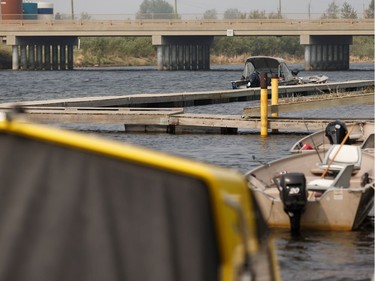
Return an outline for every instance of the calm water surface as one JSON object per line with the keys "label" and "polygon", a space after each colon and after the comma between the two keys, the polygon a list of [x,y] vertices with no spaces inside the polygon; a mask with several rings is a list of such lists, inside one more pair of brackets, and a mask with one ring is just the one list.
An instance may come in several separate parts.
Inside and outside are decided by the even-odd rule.
{"label": "calm water surface", "polygon": [[[152,67],[100,68],[88,68],[71,71],[0,71],[0,102],[22,101],[97,96],[113,96],[140,93],[151,93],[188,92],[229,89],[232,87],[229,81],[239,79],[242,71],[242,65],[212,66],[212,70],[186,72],[182,71],[168,72],[161,72]],[[374,232],[373,217],[371,217],[359,231],[347,233],[337,232],[302,232],[300,237],[292,238],[287,230],[273,231],[283,280],[371,280],[374,273]],[[270,135],[266,138],[260,137],[258,132],[242,131],[237,135],[184,134],[175,135],[151,133],[147,134],[125,133],[123,126],[113,125],[75,125],[66,127],[88,133],[99,134],[109,138],[142,146],[243,172],[258,166],[259,162],[252,160],[253,155],[261,161],[267,162],[287,155],[289,147],[303,135],[291,133]],[[352,117],[374,117],[374,105],[354,105],[285,114],[282,116],[331,117],[337,118]],[[352,64],[350,71],[310,72],[300,71],[300,76],[319,74],[326,74],[330,81],[365,80],[374,79],[374,65],[370,64]],[[184,108],[186,112],[227,114],[242,114],[242,109],[258,102],[240,102]],[[292,65],[291,68],[302,69],[302,65]]]}

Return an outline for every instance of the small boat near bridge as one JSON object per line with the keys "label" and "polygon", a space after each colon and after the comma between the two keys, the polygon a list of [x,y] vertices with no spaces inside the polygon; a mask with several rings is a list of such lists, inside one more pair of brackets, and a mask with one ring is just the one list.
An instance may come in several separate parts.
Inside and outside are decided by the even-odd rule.
{"label": "small boat near bridge", "polygon": [[243,72],[240,80],[236,80],[231,82],[233,89],[244,88],[244,87],[249,88],[260,87],[260,80],[259,76],[261,72],[265,72],[267,75],[268,85],[270,85],[271,78],[275,73],[279,80],[279,85],[286,85],[309,84],[318,84],[325,83],[328,79],[328,77],[324,75],[316,75],[305,77],[301,77],[297,76],[300,70],[291,70],[286,63],[284,59],[276,57],[264,56],[252,56],[247,59],[245,63]]}

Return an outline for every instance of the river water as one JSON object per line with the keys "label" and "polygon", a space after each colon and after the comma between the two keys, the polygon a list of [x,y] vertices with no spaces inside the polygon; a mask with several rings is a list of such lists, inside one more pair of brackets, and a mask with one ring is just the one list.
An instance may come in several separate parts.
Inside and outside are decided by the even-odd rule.
{"label": "river water", "polygon": [[[233,65],[217,66],[213,65],[210,71],[172,71],[158,71],[153,67],[82,68],[71,71],[0,71],[0,102],[22,101],[97,96],[111,96],[144,93],[195,92],[199,91],[231,89],[230,81],[240,79],[243,65]],[[300,237],[292,238],[287,230],[273,230],[283,280],[370,280],[374,274],[374,219],[372,215],[360,230],[353,232],[333,232],[303,231]],[[85,132],[97,134],[123,142],[126,142],[220,166],[238,170],[243,173],[259,165],[259,162],[252,160],[252,155],[261,161],[270,161],[287,155],[289,147],[303,135],[287,132],[262,138],[257,131],[241,131],[238,135],[181,134],[174,135],[158,133],[139,134],[135,133],[124,133],[124,127],[116,125],[71,125],[66,127]],[[374,117],[374,105],[353,105],[284,114],[282,116],[343,118],[348,117]],[[351,65],[349,71],[311,72],[300,71],[299,76],[322,74],[328,75],[330,81],[365,80],[374,79],[374,66],[371,62]],[[227,114],[242,114],[242,109],[258,102],[248,101],[185,108],[185,112]],[[303,69],[303,65],[291,65],[295,69]]]}

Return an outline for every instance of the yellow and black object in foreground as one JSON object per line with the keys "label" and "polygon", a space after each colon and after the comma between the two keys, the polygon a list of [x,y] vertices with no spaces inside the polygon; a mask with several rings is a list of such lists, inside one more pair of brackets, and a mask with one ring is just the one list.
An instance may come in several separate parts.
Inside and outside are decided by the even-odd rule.
{"label": "yellow and black object in foreground", "polygon": [[49,280],[111,281],[116,280],[185,280],[189,281],[236,280],[246,277],[250,280],[279,280],[279,271],[272,242],[265,224],[242,175],[233,171],[175,157],[129,145],[96,137],[2,118],[0,122],[0,280]]}

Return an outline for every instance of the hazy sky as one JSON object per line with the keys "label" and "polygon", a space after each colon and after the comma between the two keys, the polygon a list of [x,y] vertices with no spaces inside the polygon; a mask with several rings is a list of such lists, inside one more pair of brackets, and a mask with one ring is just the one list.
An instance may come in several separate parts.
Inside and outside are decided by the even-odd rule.
{"label": "hazy sky", "polygon": [[[282,13],[293,14],[308,13],[308,6],[311,2],[311,14],[322,14],[333,0],[246,0],[194,0],[165,0],[173,6],[177,2],[177,9],[179,14],[202,14],[207,10],[214,9],[220,14],[231,8],[236,8],[244,12],[255,10],[270,12],[276,12],[280,1],[281,5]],[[143,0],[42,0],[40,1],[53,3],[55,13],[60,12],[60,13],[71,14],[71,1],[74,1],[74,14],[80,14],[83,12],[90,14],[135,14],[139,9],[139,7]],[[363,13],[363,9],[368,7],[371,0],[335,0],[336,4],[340,6],[345,2],[349,3],[357,12],[359,15]],[[287,17],[292,18],[292,16]]]}

